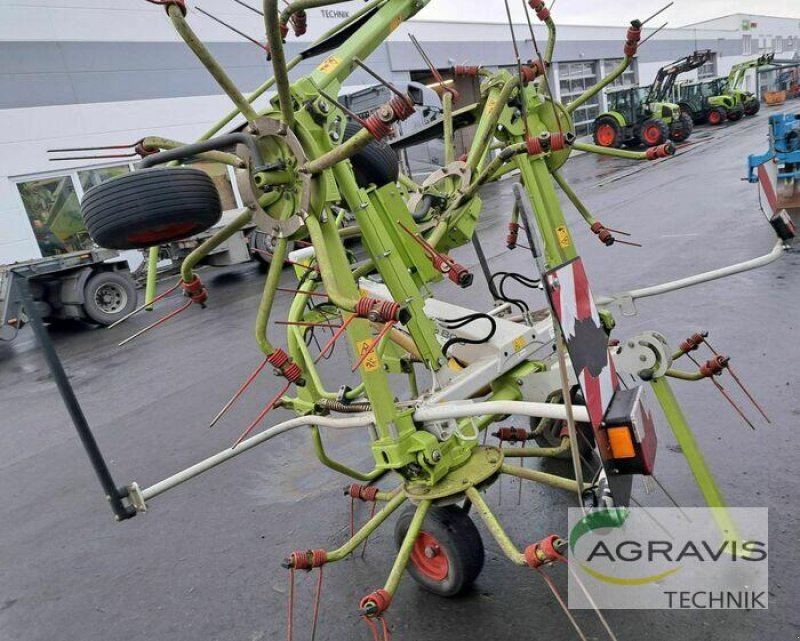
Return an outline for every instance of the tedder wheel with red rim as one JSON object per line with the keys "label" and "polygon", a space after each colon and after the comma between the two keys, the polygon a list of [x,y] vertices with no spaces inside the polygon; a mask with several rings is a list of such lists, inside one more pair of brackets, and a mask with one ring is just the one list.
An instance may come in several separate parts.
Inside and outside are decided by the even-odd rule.
{"label": "tedder wheel with red rim", "polygon": [[[431,507],[412,549],[407,571],[421,587],[439,596],[452,597],[462,593],[472,585],[482,570],[484,563],[484,550],[481,537],[473,521],[463,509],[454,505],[442,507]],[[417,507],[409,506],[400,514],[395,527],[395,541],[399,550]]]}
{"label": "tedder wheel with red rim", "polygon": [[622,140],[622,134],[621,127],[615,119],[608,116],[597,118],[594,124],[593,129],[593,135],[594,143],[600,146],[617,148],[621,146]]}
{"label": "tedder wheel with red rim", "polygon": [[725,121],[726,117],[726,110],[720,107],[717,107],[710,109],[707,116],[707,120],[710,125],[720,125]]}
{"label": "tedder wheel with red rim", "polygon": [[650,147],[661,145],[667,142],[669,135],[669,129],[665,122],[659,119],[652,118],[645,121],[640,128],[640,138],[645,146]]}
{"label": "tedder wheel with red rim", "polygon": [[184,167],[165,168],[161,167],[133,172],[102,183],[87,191],[81,203],[81,210],[88,232],[98,246],[114,249],[141,249],[189,237],[213,227],[220,219],[222,210],[219,194],[210,176],[199,169]]}

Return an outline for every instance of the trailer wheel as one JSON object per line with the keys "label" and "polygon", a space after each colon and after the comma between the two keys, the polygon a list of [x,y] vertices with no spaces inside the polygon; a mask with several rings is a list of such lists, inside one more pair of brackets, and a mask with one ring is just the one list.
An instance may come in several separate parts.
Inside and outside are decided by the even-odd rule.
{"label": "trailer wheel", "polygon": [[679,120],[672,125],[670,135],[670,139],[674,142],[678,143],[683,142],[689,138],[692,134],[694,125],[691,117],[685,113],[681,113]]}
{"label": "trailer wheel", "polygon": [[[409,574],[423,588],[441,597],[452,597],[464,592],[474,583],[484,566],[484,550],[481,537],[473,521],[462,508],[453,505],[442,507],[431,507],[412,549],[408,569]],[[410,506],[401,513],[395,527],[395,541],[399,550],[417,507]]]}
{"label": "trailer wheel", "polygon": [[669,137],[669,129],[664,121],[659,119],[649,119],[642,123],[640,137],[643,143],[648,147],[657,146],[666,143]]}
{"label": "trailer wheel", "polygon": [[201,170],[185,167],[148,169],[127,174],[96,186],[87,192],[81,204],[81,210],[88,230],[93,240],[102,247],[117,249],[141,249],[189,237],[209,229],[219,221],[222,211],[219,195],[211,178]]}
{"label": "trailer wheel", "polygon": [[[364,189],[372,184],[380,187],[397,181],[399,174],[399,161],[393,149],[385,143],[376,140],[369,143],[361,150],[350,158],[357,184]],[[347,140],[363,129],[356,123],[351,121],[346,123],[343,140]]]}
{"label": "trailer wheel", "polygon": [[716,107],[711,109],[710,109],[707,116],[707,120],[710,125],[716,126],[721,124],[725,121],[726,117],[726,110],[720,107]]}
{"label": "trailer wheel", "polygon": [[96,323],[106,326],[111,324],[133,311],[137,304],[137,292],[133,279],[125,274],[117,272],[107,272],[103,271],[95,274],[89,278],[84,288],[84,300],[83,307],[87,316]]}
{"label": "trailer wheel", "polygon": [[594,122],[593,129],[593,137],[595,144],[604,147],[617,148],[621,146],[622,138],[622,133],[621,128],[614,118],[606,116],[599,118]]}

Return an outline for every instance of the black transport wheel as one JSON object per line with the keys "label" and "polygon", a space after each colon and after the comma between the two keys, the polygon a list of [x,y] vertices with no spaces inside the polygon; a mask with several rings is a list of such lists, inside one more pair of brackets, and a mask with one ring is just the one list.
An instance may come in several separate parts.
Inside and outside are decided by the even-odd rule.
{"label": "black transport wheel", "polygon": [[662,119],[648,119],[641,125],[639,137],[644,145],[648,147],[657,146],[666,143],[669,137],[669,127]]}
{"label": "black transport wheel", "polygon": [[[408,566],[408,572],[421,587],[439,596],[452,597],[462,593],[472,585],[482,570],[484,563],[484,550],[482,540],[476,526],[466,512],[460,507],[452,505],[444,507],[430,507],[420,533],[415,541]],[[400,514],[395,527],[395,541],[399,550],[417,507],[409,506]]]}
{"label": "black transport wheel", "polygon": [[675,123],[673,123],[671,130],[670,139],[674,142],[678,143],[683,142],[689,138],[692,134],[694,125],[691,116],[685,113],[681,113],[679,120]]}
{"label": "black transport wheel", "polygon": [[622,140],[622,134],[621,127],[615,119],[608,116],[597,118],[593,125],[593,139],[595,144],[604,147],[617,148],[621,146]]}
{"label": "black transport wheel", "polygon": [[736,109],[732,109],[727,112],[727,116],[728,120],[732,122],[736,122],[740,120],[744,117],[744,111],[740,108]]}
{"label": "black transport wheel", "polygon": [[101,325],[107,326],[122,318],[133,311],[137,305],[137,291],[132,277],[123,272],[98,272],[89,278],[84,288],[84,310],[89,319]]}
{"label": "black transport wheel", "polygon": [[[353,168],[357,183],[360,187],[365,188],[373,184],[380,187],[397,181],[399,174],[399,162],[396,154],[392,148],[385,143],[376,140],[370,142],[361,150],[350,158]],[[363,128],[359,125],[351,121],[346,124],[344,135],[344,140],[349,139]]]}
{"label": "black transport wheel", "polygon": [[716,107],[710,109],[707,116],[707,120],[710,125],[716,126],[722,124],[726,120],[727,114],[726,110],[720,107]]}
{"label": "black transport wheel", "polygon": [[761,105],[759,100],[755,98],[751,98],[751,99],[745,102],[744,109],[744,114],[747,116],[752,116],[758,113],[760,110]]}
{"label": "black transport wheel", "polygon": [[92,238],[99,246],[114,249],[141,249],[189,237],[208,229],[219,221],[222,211],[219,195],[211,177],[197,169],[183,167],[147,169],[127,174],[96,186],[87,192],[81,204],[81,210],[87,228]]}

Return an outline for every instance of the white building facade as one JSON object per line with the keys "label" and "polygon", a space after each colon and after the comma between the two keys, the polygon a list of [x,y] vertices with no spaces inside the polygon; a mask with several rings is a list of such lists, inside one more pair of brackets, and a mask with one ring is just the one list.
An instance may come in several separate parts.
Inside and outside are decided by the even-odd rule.
{"label": "white building facade", "polygon": [[[0,264],[35,257],[51,250],[35,232],[31,220],[44,220],[57,204],[61,226],[74,225],[79,201],[84,191],[99,181],[130,169],[136,158],[51,162],[48,149],[132,143],[149,134],[190,142],[230,110],[231,104],[175,33],[162,8],[140,0],[4,0],[0,5]],[[800,50],[800,7],[798,20],[738,15],[663,31],[643,46],[634,65],[617,84],[649,84],[661,66],[697,49],[710,49],[716,53],[710,66],[699,69],[700,77],[725,76],[733,65],[769,50],[789,59]],[[424,15],[399,27],[367,62],[386,78],[397,82],[426,76],[426,67],[408,38],[414,33],[436,66],[444,70],[464,62],[492,67],[514,65],[514,55],[507,24],[424,20]],[[599,80],[620,59],[627,25],[603,27],[559,25],[551,85],[562,100],[568,100]],[[244,92],[255,88],[271,75],[264,51],[190,7],[189,22]],[[291,57],[364,3],[356,1],[308,11],[309,32],[298,41],[290,34],[286,51]],[[263,21],[258,15],[230,0],[192,0],[189,5],[197,5],[263,42]],[[605,106],[602,95],[576,112],[578,132],[583,134]],[[238,205],[238,196],[224,172],[214,177],[230,207]],[[515,27],[522,55],[532,57],[533,49],[527,23]],[[375,84],[368,75],[358,71],[351,78],[352,90]],[[319,60],[310,58],[294,69],[293,78],[311,69]],[[546,30],[537,22],[534,31],[540,46],[546,41]],[[255,103],[265,106],[266,96]]]}

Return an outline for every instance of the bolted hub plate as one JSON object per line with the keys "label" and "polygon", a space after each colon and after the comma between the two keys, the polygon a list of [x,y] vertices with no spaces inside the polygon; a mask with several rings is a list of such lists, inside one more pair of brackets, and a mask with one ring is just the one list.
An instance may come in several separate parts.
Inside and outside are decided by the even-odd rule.
{"label": "bolted hub plate", "polygon": [[503,453],[499,448],[488,446],[479,446],[473,449],[472,454],[466,463],[449,473],[432,488],[421,483],[407,482],[404,487],[405,495],[413,500],[427,499],[432,500],[442,499],[461,494],[469,488],[480,485],[497,474],[503,462]]}

